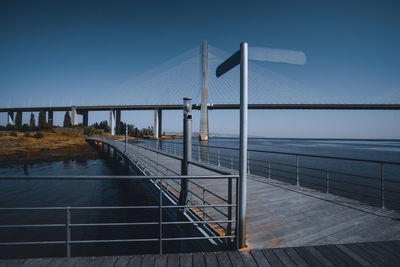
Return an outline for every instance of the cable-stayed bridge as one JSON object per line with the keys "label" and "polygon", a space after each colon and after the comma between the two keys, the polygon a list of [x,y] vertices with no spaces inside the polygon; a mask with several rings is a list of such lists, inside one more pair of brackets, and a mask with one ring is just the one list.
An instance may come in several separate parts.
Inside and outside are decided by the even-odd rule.
{"label": "cable-stayed bridge", "polygon": [[[0,108],[0,112],[8,112],[8,123],[13,124],[15,112],[28,112],[44,110],[48,113],[48,123],[53,124],[53,112],[60,111],[72,111],[72,124],[77,125],[77,115],[83,115],[83,125],[88,125],[88,112],[110,110],[110,125],[113,132],[119,134],[119,123],[122,110],[154,110],[154,120],[155,138],[160,137],[162,130],[162,110],[175,110],[182,109],[182,97],[189,97],[193,99],[193,109],[201,110],[201,121],[200,134],[208,136],[208,109],[239,109],[239,68],[234,69],[222,77],[217,78],[215,72],[218,65],[228,57],[229,53],[210,45],[204,40],[202,45],[191,49],[144,73],[132,79],[114,87],[88,102],[79,105],[42,107],[16,107]],[[253,62],[249,62],[249,109],[345,109],[349,110],[370,109],[374,110],[381,109],[400,110],[400,89],[385,92],[371,99],[353,100],[339,96],[335,99],[284,76],[271,71]]]}

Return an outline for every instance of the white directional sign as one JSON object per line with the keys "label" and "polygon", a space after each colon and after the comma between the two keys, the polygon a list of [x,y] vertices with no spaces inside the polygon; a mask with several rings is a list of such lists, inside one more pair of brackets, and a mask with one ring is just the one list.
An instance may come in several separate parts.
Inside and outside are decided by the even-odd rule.
{"label": "white directional sign", "polygon": [[[273,48],[259,47],[248,47],[248,60],[269,62],[284,63],[289,64],[304,65],[306,62],[306,57],[304,52],[300,51],[280,49]],[[236,66],[240,64],[240,50],[239,50],[218,66],[216,72],[216,76],[219,77],[230,70]]]}

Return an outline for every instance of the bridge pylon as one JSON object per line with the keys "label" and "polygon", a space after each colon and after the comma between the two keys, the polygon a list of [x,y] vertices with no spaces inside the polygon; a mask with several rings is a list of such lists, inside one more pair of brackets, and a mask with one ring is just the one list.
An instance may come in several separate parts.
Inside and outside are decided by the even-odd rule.
{"label": "bridge pylon", "polygon": [[201,99],[200,120],[199,140],[204,141],[208,140],[209,135],[208,124],[208,117],[207,98],[208,90],[207,85],[207,81],[208,59],[208,55],[207,40],[203,40],[202,45],[202,94]]}

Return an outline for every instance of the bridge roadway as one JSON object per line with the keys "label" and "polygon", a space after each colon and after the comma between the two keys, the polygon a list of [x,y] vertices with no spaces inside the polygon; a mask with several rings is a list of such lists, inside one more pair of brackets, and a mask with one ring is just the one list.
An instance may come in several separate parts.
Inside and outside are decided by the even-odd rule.
{"label": "bridge roadway", "polygon": [[[250,174],[248,178],[247,221],[247,245],[253,249],[319,245],[325,245],[396,240],[400,240],[400,213],[392,210],[386,210],[353,200],[274,180]],[[156,175],[171,175],[180,174],[181,163],[179,157],[165,153],[161,154],[156,151],[133,144],[128,144],[127,154],[135,159],[138,164],[149,174]],[[192,162],[192,175],[238,174],[231,170],[202,163]],[[220,182],[205,180],[198,183],[224,198],[228,196],[225,181]],[[125,143],[118,141],[110,141],[110,144],[123,153],[125,149]]]}

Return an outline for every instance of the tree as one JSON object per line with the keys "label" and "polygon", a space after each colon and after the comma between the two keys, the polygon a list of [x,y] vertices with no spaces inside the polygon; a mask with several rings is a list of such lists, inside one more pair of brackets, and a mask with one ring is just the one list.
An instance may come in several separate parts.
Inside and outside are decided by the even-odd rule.
{"label": "tree", "polygon": [[42,128],[46,128],[47,125],[46,120],[46,115],[44,110],[41,110],[39,113],[38,123],[38,127],[44,129]]}
{"label": "tree", "polygon": [[34,114],[31,112],[29,126],[34,127],[36,125],[35,118]]}
{"label": "tree", "polygon": [[17,129],[21,129],[22,123],[22,112],[17,112],[16,115],[15,122],[15,126]]}
{"label": "tree", "polygon": [[64,118],[63,127],[70,127],[72,126],[71,119],[69,112],[70,111],[66,111],[65,116],[64,114]]}

